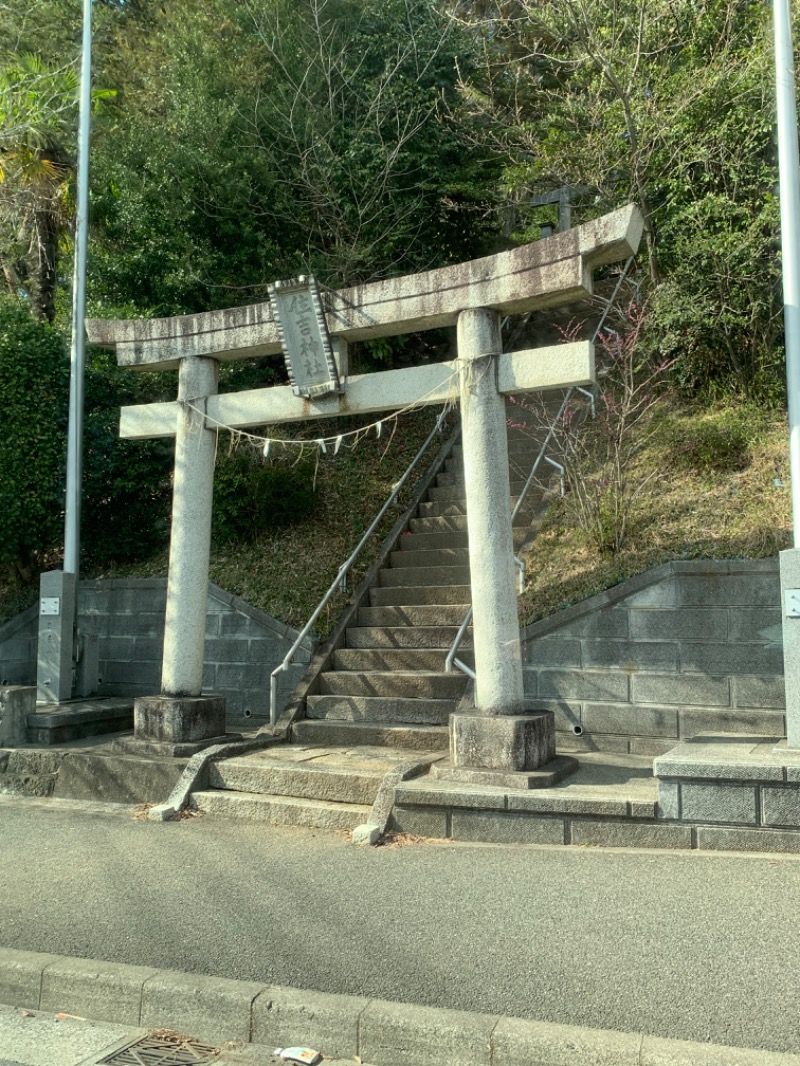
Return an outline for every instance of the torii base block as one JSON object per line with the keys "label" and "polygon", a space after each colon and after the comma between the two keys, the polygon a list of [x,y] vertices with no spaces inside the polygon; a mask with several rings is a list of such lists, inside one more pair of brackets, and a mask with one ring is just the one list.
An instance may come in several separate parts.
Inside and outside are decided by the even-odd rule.
{"label": "torii base block", "polygon": [[454,714],[449,718],[451,761],[435,764],[433,771],[437,778],[458,782],[516,789],[549,788],[578,769],[578,760],[567,756],[556,756],[554,718],[553,711],[539,711],[521,715],[487,715],[476,712],[472,714]]}
{"label": "torii base block", "polygon": [[226,733],[226,702],[224,696],[211,694],[197,697],[180,697],[158,696],[137,698],[134,703],[134,737],[118,739],[113,746],[115,751],[128,754],[181,757],[190,756],[210,746],[240,739],[240,734]]}

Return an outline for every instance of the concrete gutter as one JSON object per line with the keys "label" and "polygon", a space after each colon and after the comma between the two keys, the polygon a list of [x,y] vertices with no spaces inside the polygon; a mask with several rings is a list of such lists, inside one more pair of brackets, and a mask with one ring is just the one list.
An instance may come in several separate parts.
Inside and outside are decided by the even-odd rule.
{"label": "concrete gutter", "polygon": [[557,1025],[502,1016],[456,1011],[357,997],[336,995],[150,968],[0,948],[0,1003],[28,1010],[72,1014],[84,1018],[149,1029],[169,1028],[216,1045],[231,1040],[264,1047],[304,1044],[322,1051],[326,1058],[354,1059],[378,1066],[438,1066],[445,1062],[462,1066],[610,1066],[800,1066],[799,1055],[657,1038],[640,1032],[628,1033]]}

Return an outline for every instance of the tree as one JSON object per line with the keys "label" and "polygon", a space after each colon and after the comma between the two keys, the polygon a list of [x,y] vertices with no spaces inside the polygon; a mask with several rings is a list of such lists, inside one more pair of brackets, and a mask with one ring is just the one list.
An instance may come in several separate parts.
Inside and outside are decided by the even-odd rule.
{"label": "tree", "polygon": [[59,241],[70,217],[70,185],[73,167],[67,146],[72,140],[72,128],[76,114],[77,80],[73,68],[49,69],[35,55],[27,54],[9,60],[0,72],[0,262],[11,295],[26,291],[34,316],[50,322],[54,321]]}
{"label": "tree", "polygon": [[0,442],[0,561],[7,564],[18,578],[28,581],[37,572],[44,552],[55,544],[63,527],[63,488],[69,381],[69,363],[62,340],[52,327],[33,318],[25,307],[7,298],[0,300],[0,381],[2,385],[4,429]]}
{"label": "tree", "polygon": [[[484,58],[482,78],[462,78],[461,93],[477,136],[506,157],[506,184],[517,202],[561,184],[585,189],[578,214],[601,213],[631,199],[640,206],[646,222],[646,255],[654,320],[683,334],[683,349],[698,353],[687,379],[697,384],[700,365],[714,353],[708,370],[728,388],[757,389],[762,370],[774,363],[774,251],[775,215],[769,24],[764,7],[750,0],[554,0],[500,2],[491,7],[458,6],[456,16],[483,37]],[[540,221],[521,209],[520,237],[530,236],[524,225]]]}
{"label": "tree", "polygon": [[498,166],[484,151],[470,147],[446,118],[441,99],[455,94],[455,56],[464,44],[428,0],[382,0],[368,7],[351,0],[307,0],[291,6],[284,0],[168,0],[143,5],[139,16],[118,21],[98,77],[119,89],[118,101],[94,136],[92,267],[94,298],[117,303],[129,300],[160,315],[264,299],[269,280],[313,271],[328,285],[431,265],[481,252],[494,225],[491,209]]}

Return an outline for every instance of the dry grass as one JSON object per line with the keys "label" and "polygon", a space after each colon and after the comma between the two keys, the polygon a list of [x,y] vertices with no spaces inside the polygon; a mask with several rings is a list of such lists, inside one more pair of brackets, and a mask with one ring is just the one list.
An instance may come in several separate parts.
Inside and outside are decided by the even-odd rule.
{"label": "dry grass", "polygon": [[[574,522],[567,497],[554,503],[527,557],[528,578],[519,616],[527,624],[668,560],[693,558],[758,558],[772,556],[790,544],[791,514],[788,462],[788,435],[785,416],[749,411],[736,416],[749,427],[744,463],[725,464],[724,446],[721,456],[695,455],[687,444],[698,440],[705,425],[720,413],[683,408],[666,400],[658,414],[660,424],[638,461],[642,477],[656,472],[638,502],[624,548],[615,556],[600,554]],[[298,628],[304,625],[344,561],[430,431],[436,413],[430,409],[404,417],[388,448],[389,434],[363,441],[356,450],[322,458],[317,484],[319,503],[309,519],[290,527],[265,533],[256,543],[212,548],[211,580],[273,616]],[[165,576],[167,568],[167,550],[141,564],[85,572],[86,577]],[[352,591],[413,491],[407,488],[365,551],[349,585]],[[0,622],[36,600],[36,587],[23,590],[0,583]],[[336,595],[315,628],[320,638],[328,634],[347,601],[347,595]],[[420,468],[426,470],[440,442],[438,436]],[[316,423],[314,434],[326,431]]]}
{"label": "dry grass", "polygon": [[[395,427],[387,423],[379,440],[373,433],[352,449],[343,445],[338,455],[321,456],[316,482],[317,505],[307,519],[290,526],[266,531],[254,544],[212,544],[210,578],[216,584],[276,618],[298,628],[304,625],[336,577],[339,568],[359,541],[433,428],[439,409],[429,408],[403,415]],[[378,548],[410,500],[416,482],[432,461],[444,438],[437,435],[417,468],[418,473],[404,489],[365,548],[349,579],[350,592],[367,570]],[[111,578],[167,576],[168,552],[166,545],[160,553],[140,563],[83,570],[84,578]],[[0,579],[0,621],[10,618],[36,600],[36,586],[21,589]],[[349,597],[337,593],[314,629],[322,638],[332,629]],[[294,436],[318,437],[342,432],[341,419],[338,425],[319,422],[288,431]],[[52,566],[62,565],[54,558]]]}
{"label": "dry grass", "polygon": [[627,540],[617,555],[601,554],[574,523],[568,496],[553,503],[540,533],[526,557],[527,581],[519,615],[527,624],[606,589],[635,574],[671,560],[698,558],[760,558],[773,556],[791,544],[791,505],[788,464],[788,433],[785,417],[760,411],[750,420],[745,459],[742,469],[725,469],[724,449],[715,467],[685,447],[701,434],[703,420],[716,415],[675,406],[665,400],[649,442],[639,460],[637,472],[641,477],[653,476],[636,504]]}

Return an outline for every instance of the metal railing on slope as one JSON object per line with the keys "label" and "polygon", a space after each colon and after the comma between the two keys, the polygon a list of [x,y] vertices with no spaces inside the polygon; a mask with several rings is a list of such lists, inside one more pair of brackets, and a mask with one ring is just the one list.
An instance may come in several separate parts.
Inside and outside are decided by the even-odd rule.
{"label": "metal railing on slope", "polygon": [[278,713],[277,699],[278,675],[288,670],[299,647],[310,631],[324,609],[338,590],[346,591],[348,574],[362,550],[390,508],[394,503],[436,435],[443,432],[445,419],[450,409],[450,404],[438,415],[434,428],[409,465],[401,479],[394,486],[392,492],[347,560],[342,564],[333,582],[306,624],[297,636],[291,648],[279,666],[272,672],[270,680],[270,725],[276,725]]}
{"label": "metal railing on slope", "polygon": [[[512,512],[512,526],[521,509],[541,463],[545,462],[559,471],[561,495],[564,496],[564,466],[554,459],[546,455],[547,448],[564,413],[575,391],[581,393],[590,400],[592,419],[596,414],[594,393],[581,387],[575,386],[568,390],[556,416],[550,425],[546,436]],[[473,608],[471,604],[446,657],[445,670],[449,674],[456,667],[473,680],[476,676],[474,670],[456,656],[473,616]],[[635,257],[631,256],[626,262],[611,296],[607,302],[599,322],[591,338],[592,344],[596,341],[614,304]],[[520,573],[520,594],[524,589],[526,571],[524,561],[515,555],[514,562]]]}

